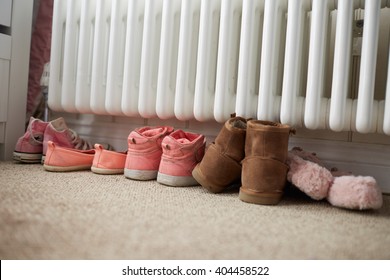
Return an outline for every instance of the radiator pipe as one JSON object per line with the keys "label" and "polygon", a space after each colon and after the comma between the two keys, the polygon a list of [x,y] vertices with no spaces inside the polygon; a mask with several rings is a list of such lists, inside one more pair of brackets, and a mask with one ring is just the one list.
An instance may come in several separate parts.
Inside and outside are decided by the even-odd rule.
{"label": "radiator pipe", "polygon": [[302,126],[303,101],[303,97],[299,95],[300,91],[300,83],[302,62],[303,42],[306,13],[310,8],[310,1],[300,0],[302,1],[289,1],[288,6],[287,31],[286,38],[285,63],[282,93],[280,119],[282,123],[291,125]]}
{"label": "radiator pipe", "polygon": [[184,121],[189,120],[194,118],[194,97],[196,73],[196,55],[198,51],[199,20],[200,12],[201,0],[182,1],[180,24],[180,30],[178,50],[178,59],[177,72],[176,89],[174,107],[174,113],[177,119]]}
{"label": "radiator pipe", "polygon": [[105,107],[106,86],[107,76],[107,63],[108,51],[109,25],[107,21],[111,14],[111,5],[109,5],[107,1],[99,0],[96,4],[96,10],[95,25],[93,46],[94,46],[92,62],[91,87],[91,108],[94,114],[107,114]]}
{"label": "radiator pipe", "polygon": [[359,88],[357,105],[356,128],[358,132],[365,133],[374,132],[376,129],[376,125],[377,121],[373,115],[375,79],[378,42],[379,24],[381,4],[380,0],[371,0],[365,2],[365,9],[364,20],[362,50],[359,83]]}
{"label": "radiator pipe", "polygon": [[76,73],[77,60],[78,38],[79,27],[77,22],[80,16],[80,1],[73,0],[69,1],[68,0],[66,23],[63,65],[63,74],[62,87],[61,102],[62,106],[65,111],[73,113],[77,113],[75,106]]}
{"label": "radiator pipe", "polygon": [[265,4],[263,33],[260,66],[259,93],[257,108],[257,115],[258,119],[274,121],[278,121],[280,114],[280,90],[278,90],[278,78],[282,76],[282,68],[279,66],[283,59],[280,55],[283,43],[281,42],[283,34],[282,30],[282,26],[287,8],[287,0],[266,0]]}
{"label": "radiator pipe", "polygon": [[80,29],[79,38],[78,53],[77,68],[76,73],[75,106],[78,112],[82,113],[91,111],[90,101],[91,95],[91,72],[93,45],[93,23],[96,12],[96,1],[87,0],[81,2]]}
{"label": "radiator pipe", "polygon": [[197,59],[197,64],[195,88],[194,103],[194,117],[199,121],[214,120],[213,109],[214,105],[215,87],[216,57],[217,57],[219,29],[220,15],[220,0],[213,1],[207,0],[202,0],[201,5],[199,29],[199,37]]}
{"label": "radiator pipe", "polygon": [[140,77],[138,108],[141,117],[146,118],[151,118],[156,117],[156,108],[158,68],[160,44],[161,28],[162,1],[149,0],[145,0],[145,6],[144,23],[142,47]]}
{"label": "radiator pipe", "polygon": [[[388,135],[390,135],[390,43],[389,41],[388,56],[388,62],[387,79],[386,90],[384,111],[383,126],[383,132]],[[390,29],[389,31],[389,36],[390,34]]]}
{"label": "radiator pipe", "polygon": [[350,67],[352,40],[353,5],[353,0],[338,0],[338,14],[336,28],[335,49],[333,71],[333,80],[332,84],[330,108],[329,123],[329,127],[334,131],[350,130],[352,105],[352,100],[347,100],[350,72]]}
{"label": "radiator pipe", "polygon": [[257,110],[256,106],[258,97],[257,93],[258,89],[257,87],[259,79],[259,69],[258,69],[261,53],[262,23],[261,19],[264,12],[264,1],[248,0],[243,0],[242,15],[241,29],[240,46],[237,85],[237,90],[236,111],[237,115],[247,118],[255,118],[257,114]]}
{"label": "radiator pipe", "polygon": [[219,36],[217,62],[216,82],[214,108],[214,116],[215,120],[221,123],[227,120],[232,112],[235,110],[236,94],[237,85],[238,59],[240,34],[242,3],[240,0],[222,0],[221,5],[221,12]]}
{"label": "radiator pipe", "polygon": [[324,129],[326,126],[326,118],[327,100],[324,96],[325,77],[326,67],[326,60],[327,52],[326,52],[328,28],[328,21],[330,10],[334,8],[330,6],[330,2],[321,0],[313,0],[312,5],[312,19],[310,35],[310,41],[308,65],[308,71],[306,95],[305,106],[305,114],[304,118],[305,126],[310,129]]}
{"label": "radiator pipe", "polygon": [[55,111],[62,111],[63,109],[61,104],[62,84],[62,73],[61,69],[62,63],[62,55],[63,35],[63,26],[65,22],[66,16],[66,2],[61,0],[54,0],[53,11],[52,34],[51,42],[50,65],[50,73],[48,101],[48,107]]}
{"label": "radiator pipe", "polygon": [[107,72],[106,94],[105,107],[108,114],[113,115],[123,115],[121,108],[123,81],[124,58],[125,48],[125,37],[126,29],[125,31],[126,21],[125,23],[128,1],[122,0],[113,0],[112,3],[111,18],[108,55]]}
{"label": "radiator pipe", "polygon": [[173,118],[175,116],[174,111],[174,105],[176,85],[177,69],[178,47],[179,38],[180,20],[181,0],[164,0],[162,8],[161,31],[160,47],[159,52],[158,73],[156,95],[156,114],[161,119]]}
{"label": "radiator pipe", "polygon": [[140,69],[142,44],[142,32],[144,24],[143,20],[144,14],[144,8],[145,4],[143,0],[133,0],[128,2],[127,24],[124,60],[124,67],[121,109],[126,116],[138,116],[139,114],[138,110],[139,90]]}

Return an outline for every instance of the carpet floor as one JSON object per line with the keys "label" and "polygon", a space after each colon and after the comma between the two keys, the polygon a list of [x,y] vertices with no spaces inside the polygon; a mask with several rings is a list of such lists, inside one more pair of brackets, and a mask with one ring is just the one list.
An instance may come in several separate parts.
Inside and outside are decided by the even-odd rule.
{"label": "carpet floor", "polygon": [[154,181],[139,182],[127,179],[122,175],[98,175],[88,171],[61,173],[46,172],[40,164],[20,164],[12,162],[0,162],[0,259],[165,259],[208,259],[212,260],[245,259],[390,259],[390,196],[385,195],[383,208],[373,211],[354,211],[336,208],[325,201],[314,201],[292,188],[287,190],[281,202],[275,206],[266,206],[244,203],[238,199],[238,191],[234,188],[222,194],[211,194],[199,186],[180,188],[163,186]]}

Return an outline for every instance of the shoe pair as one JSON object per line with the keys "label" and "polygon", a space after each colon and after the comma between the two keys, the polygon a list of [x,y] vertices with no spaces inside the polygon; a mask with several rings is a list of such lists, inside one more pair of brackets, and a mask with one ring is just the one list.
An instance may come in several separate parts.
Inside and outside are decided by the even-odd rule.
{"label": "shoe pair", "polygon": [[128,152],[118,152],[106,150],[99,144],[95,144],[94,149],[82,150],[59,146],[52,141],[48,141],[46,157],[44,163],[44,170],[58,172],[82,170],[91,170],[95,173],[102,174],[120,174],[124,173],[127,178],[138,180],[151,180],[155,179],[162,184],[172,186],[185,186],[198,185],[197,181],[192,177],[192,169],[202,160],[205,149],[205,137],[202,135],[186,132],[179,130],[174,131],[172,127],[163,126],[161,127],[145,127],[139,128],[131,132],[128,138]]}
{"label": "shoe pair", "polygon": [[35,163],[44,162],[47,149],[47,144],[50,140],[57,145],[63,147],[81,150],[85,150],[92,149],[92,144],[79,137],[77,133],[67,127],[65,120],[61,117],[50,122],[45,122],[39,119],[31,117],[28,126],[24,135],[18,139],[13,155],[14,160],[27,163]]}
{"label": "shoe pair", "polygon": [[252,120],[247,120],[241,117],[233,117],[226,122],[214,142],[207,150],[203,159],[194,169],[192,173],[193,177],[205,188],[210,191],[216,193],[222,192],[230,186],[241,181],[241,185],[239,195],[240,200],[251,203],[260,204],[276,204],[281,200],[286,182],[288,167],[286,163],[288,152],[288,141],[291,130],[289,126],[278,123],[268,121]]}
{"label": "shoe pair", "polygon": [[174,131],[173,127],[167,126],[159,126],[155,127],[144,127],[136,129],[129,134],[128,139],[128,149],[124,172],[125,177],[135,180],[151,180],[156,179],[159,183],[170,186],[187,186],[198,185],[198,182],[193,178],[192,173],[193,168],[202,160],[205,150],[205,145],[206,141],[203,135],[178,130]]}
{"label": "shoe pair", "polygon": [[44,163],[44,169],[48,171],[58,172],[62,172],[84,170],[90,170],[95,173],[100,174],[123,174],[124,166],[126,158],[126,152],[117,152],[105,149],[102,144],[95,144],[94,149],[82,150],[64,147],[58,145],[51,141],[48,141],[47,146],[47,152]]}

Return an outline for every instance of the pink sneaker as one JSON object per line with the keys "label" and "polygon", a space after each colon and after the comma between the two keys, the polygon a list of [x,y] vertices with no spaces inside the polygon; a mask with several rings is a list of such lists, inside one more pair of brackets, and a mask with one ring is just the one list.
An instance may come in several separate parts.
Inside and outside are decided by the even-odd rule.
{"label": "pink sneaker", "polygon": [[37,163],[41,162],[43,147],[44,132],[48,124],[48,123],[30,116],[29,124],[24,135],[18,139],[17,144],[16,142],[15,149],[13,155],[14,160],[27,163]]}
{"label": "pink sneaker", "polygon": [[124,172],[125,177],[137,180],[149,180],[156,179],[158,171],[162,153],[161,143],[164,137],[169,134],[174,130],[173,127],[167,126],[160,126],[158,127],[144,127],[136,129],[129,134],[128,139],[128,150]]}
{"label": "pink sneaker", "polygon": [[206,141],[204,136],[200,134],[196,134],[182,131],[183,130],[177,130],[163,139],[162,144],[163,152],[157,178],[157,181],[162,184],[172,186],[189,186],[200,185],[192,176],[192,171],[197,164],[201,161],[204,155]]}
{"label": "pink sneaker", "polygon": [[69,128],[66,124],[64,119],[61,117],[57,119],[50,122],[47,126],[44,134],[43,147],[43,152],[42,161],[44,161],[46,153],[48,141],[51,141],[57,145],[61,147],[76,149],[81,150],[88,150],[93,149],[93,145],[87,141],[79,137],[77,133]]}
{"label": "pink sneaker", "polygon": [[48,171],[60,172],[82,170],[86,170],[91,169],[95,153],[95,150],[81,150],[69,148],[61,147],[57,145],[51,141],[47,141],[47,152],[44,163],[44,169]]}
{"label": "pink sneaker", "polygon": [[99,174],[124,174],[124,169],[126,158],[127,152],[119,152],[111,151],[104,149],[103,145],[99,144],[95,144],[95,155],[93,161],[92,167],[91,168],[92,172]]}

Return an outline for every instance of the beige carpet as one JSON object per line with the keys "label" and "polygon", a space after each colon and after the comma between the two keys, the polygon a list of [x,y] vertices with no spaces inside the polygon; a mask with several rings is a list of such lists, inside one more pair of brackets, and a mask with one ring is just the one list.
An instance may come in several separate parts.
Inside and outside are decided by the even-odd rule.
{"label": "beige carpet", "polygon": [[236,191],[220,194],[211,194],[199,187],[175,188],[160,185],[154,181],[140,182],[130,180],[121,175],[97,175],[87,171],[64,173],[49,173],[39,164],[18,164],[11,162],[0,162],[0,259],[390,259],[390,196],[384,196],[384,206],[378,211],[355,212],[331,207],[327,202],[316,202],[295,191],[289,191],[278,206],[264,206],[248,204],[240,201]]}

